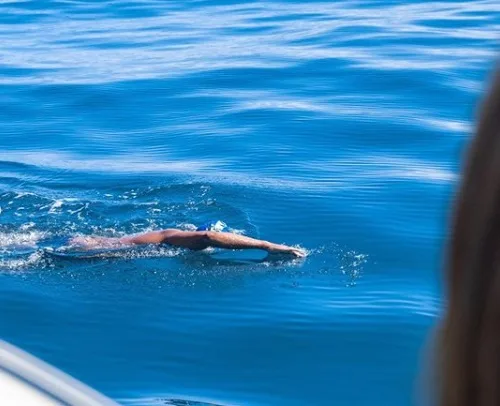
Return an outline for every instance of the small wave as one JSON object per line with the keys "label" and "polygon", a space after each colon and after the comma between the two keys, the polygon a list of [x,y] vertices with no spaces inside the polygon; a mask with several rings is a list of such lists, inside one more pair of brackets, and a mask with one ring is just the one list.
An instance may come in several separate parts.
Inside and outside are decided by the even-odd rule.
{"label": "small wave", "polygon": [[[50,214],[54,214],[60,211],[57,209],[61,209],[65,203],[72,203],[79,202],[79,199],[73,198],[63,198],[61,199],[57,199],[50,204],[50,205],[42,207],[41,209],[43,209],[49,207],[49,209],[48,213]],[[73,214],[77,213],[84,208],[82,208],[81,206],[81,208],[75,211],[68,210],[69,213]]]}
{"label": "small wave", "polygon": [[340,296],[332,297],[322,303],[329,312],[341,314],[346,312],[352,315],[363,316],[371,314],[375,311],[380,314],[391,315],[397,315],[403,313],[410,313],[433,318],[439,315],[442,309],[442,302],[435,295],[422,293],[416,294],[412,292],[380,291],[372,291],[357,295],[351,295],[347,298]]}
{"label": "small wave", "polygon": [[217,167],[222,162],[207,160],[192,161],[182,160],[173,160],[167,161],[164,157],[160,160],[145,159],[143,155],[128,154],[125,158],[116,156],[111,159],[108,157],[89,159],[89,157],[83,158],[73,154],[58,152],[27,151],[19,152],[11,151],[8,153],[0,153],[0,160],[6,162],[37,166],[43,168],[62,170],[111,172],[120,173],[133,173],[137,172],[146,173],[200,173],[204,170]]}

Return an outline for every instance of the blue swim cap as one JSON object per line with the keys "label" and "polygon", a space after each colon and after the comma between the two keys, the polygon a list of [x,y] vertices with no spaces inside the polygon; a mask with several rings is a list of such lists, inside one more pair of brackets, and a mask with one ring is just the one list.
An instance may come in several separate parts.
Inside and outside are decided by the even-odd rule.
{"label": "blue swim cap", "polygon": [[219,220],[215,221],[212,221],[204,224],[198,227],[196,231],[208,231],[223,232],[228,230],[228,226],[223,222]]}

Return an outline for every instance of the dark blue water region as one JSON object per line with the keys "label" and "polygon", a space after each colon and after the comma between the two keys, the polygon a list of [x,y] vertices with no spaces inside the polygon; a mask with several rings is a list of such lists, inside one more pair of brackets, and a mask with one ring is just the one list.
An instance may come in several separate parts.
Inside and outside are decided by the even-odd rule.
{"label": "dark blue water region", "polygon": [[[445,301],[441,274],[450,208],[464,150],[472,134],[477,105],[498,55],[499,1],[349,1],[331,2],[123,1],[28,1],[2,2],[0,11],[0,337],[31,352],[126,405],[412,405],[424,396],[432,354],[432,335]],[[170,227],[190,229],[216,218],[225,222],[238,233],[303,247],[310,255],[304,260],[268,256],[260,252],[189,252],[170,247],[139,247],[91,254],[59,251],[69,237],[84,235],[119,236]]]}

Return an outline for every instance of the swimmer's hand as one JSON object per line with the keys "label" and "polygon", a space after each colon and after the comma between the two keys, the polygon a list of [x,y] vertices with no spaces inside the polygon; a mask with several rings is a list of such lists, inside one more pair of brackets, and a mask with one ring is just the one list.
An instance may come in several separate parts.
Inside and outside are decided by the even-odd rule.
{"label": "swimmer's hand", "polygon": [[305,250],[289,246],[270,243],[267,244],[269,244],[266,248],[266,250],[270,253],[275,253],[288,254],[293,256],[297,258],[303,258],[307,256],[307,254]]}
{"label": "swimmer's hand", "polygon": [[288,252],[294,256],[298,258],[304,258],[307,256],[307,252],[306,251],[302,249],[293,248]]}

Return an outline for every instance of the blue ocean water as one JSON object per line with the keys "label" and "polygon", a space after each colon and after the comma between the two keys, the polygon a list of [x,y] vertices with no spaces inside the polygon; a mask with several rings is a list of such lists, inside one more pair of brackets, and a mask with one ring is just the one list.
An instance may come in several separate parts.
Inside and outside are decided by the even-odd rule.
{"label": "blue ocean water", "polygon": [[[430,338],[443,304],[440,274],[450,203],[459,170],[459,160],[470,136],[477,103],[497,56],[500,24],[500,4],[497,0],[459,1],[252,1],[237,3],[223,0],[161,1],[3,0],[0,9],[0,337],[26,349],[126,405],[415,405]],[[249,235],[302,246],[311,252],[305,261],[266,258],[256,253],[189,253],[165,247],[129,250],[91,258],[57,256],[52,253],[68,236],[92,234],[114,236],[167,227],[188,228],[218,218]]]}

